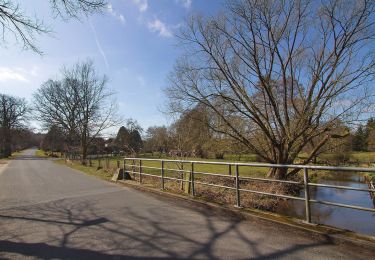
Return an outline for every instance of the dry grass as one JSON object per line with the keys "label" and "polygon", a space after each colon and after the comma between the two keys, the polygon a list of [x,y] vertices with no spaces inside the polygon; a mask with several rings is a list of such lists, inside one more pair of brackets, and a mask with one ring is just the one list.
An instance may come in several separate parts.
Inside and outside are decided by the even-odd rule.
{"label": "dry grass", "polygon": [[[234,189],[216,187],[195,183],[195,195],[200,198],[221,204],[232,205],[236,205],[236,193]],[[245,189],[285,195],[298,194],[298,185],[283,184],[279,183],[262,182],[245,180],[240,180],[240,188]],[[275,211],[279,202],[283,199],[267,195],[263,195],[241,191],[241,206],[246,207],[270,211]],[[235,182],[234,178],[228,178],[217,176],[201,176],[195,181],[206,183],[230,187],[235,187]],[[164,183],[165,190],[174,193],[181,194],[188,193],[187,185],[183,185],[181,180],[171,180],[165,179],[165,185]],[[161,178],[150,176],[142,176],[142,185],[154,188],[161,188]],[[135,175],[130,174],[134,181],[139,181],[139,175]]]}

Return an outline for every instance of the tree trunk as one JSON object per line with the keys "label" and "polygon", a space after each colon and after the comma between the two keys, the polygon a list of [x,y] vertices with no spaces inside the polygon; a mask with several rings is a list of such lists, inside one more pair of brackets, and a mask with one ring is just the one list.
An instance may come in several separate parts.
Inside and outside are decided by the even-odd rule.
{"label": "tree trunk", "polygon": [[268,173],[267,176],[270,178],[276,179],[283,180],[287,179],[288,169],[289,168],[271,168]]}
{"label": "tree trunk", "polygon": [[86,165],[87,153],[88,148],[86,142],[82,141],[81,146],[82,155],[81,162],[82,165]]}
{"label": "tree trunk", "polygon": [[11,134],[9,129],[4,129],[3,142],[3,146],[4,150],[3,151],[4,157],[8,157],[11,156],[12,152],[11,145]]}
{"label": "tree trunk", "polygon": [[[284,151],[283,147],[278,147],[277,152],[275,156],[273,164],[286,165],[293,164],[295,158],[289,158],[290,154],[288,151]],[[288,170],[292,170],[294,169],[283,168],[279,167],[277,168],[270,168],[270,169],[267,175],[270,179],[271,178],[282,180],[286,180],[288,177]]]}

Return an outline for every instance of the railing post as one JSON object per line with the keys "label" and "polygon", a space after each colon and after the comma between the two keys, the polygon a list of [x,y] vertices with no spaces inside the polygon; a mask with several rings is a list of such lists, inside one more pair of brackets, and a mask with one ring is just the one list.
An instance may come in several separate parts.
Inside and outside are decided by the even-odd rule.
{"label": "railing post", "polygon": [[142,160],[139,160],[139,182],[142,183]]}
{"label": "railing post", "polygon": [[164,190],[164,162],[162,159],[161,164],[161,178],[162,184],[161,189]]}
{"label": "railing post", "polygon": [[131,168],[133,175],[133,176],[134,181],[136,176],[135,169],[136,171],[135,166],[135,161],[133,158],[132,163],[132,167]]}
{"label": "railing post", "polygon": [[126,168],[126,159],[124,159],[123,164],[123,180],[125,180]]}
{"label": "railing post", "polygon": [[305,201],[305,213],[306,221],[307,223],[311,223],[311,219],[310,204],[309,183],[308,185],[309,180],[308,175],[308,169],[306,168],[304,168],[304,183]]}
{"label": "railing post", "polygon": [[229,166],[228,169],[228,173],[230,177],[232,174],[232,169],[231,164],[227,165]]}
{"label": "railing post", "polygon": [[194,162],[192,162],[191,165],[191,179],[190,177],[191,181],[191,194],[194,198],[195,194],[194,179]]}
{"label": "railing post", "polygon": [[236,193],[236,207],[241,207],[240,201],[239,180],[239,166],[237,163],[235,166],[235,177]]}

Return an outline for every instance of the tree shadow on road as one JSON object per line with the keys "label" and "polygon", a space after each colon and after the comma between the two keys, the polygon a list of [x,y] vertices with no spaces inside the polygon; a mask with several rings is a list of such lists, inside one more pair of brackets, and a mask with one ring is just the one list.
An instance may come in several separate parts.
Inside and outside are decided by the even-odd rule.
{"label": "tree shadow on road", "polygon": [[230,258],[234,257],[263,259],[289,256],[310,248],[314,249],[332,244],[329,238],[317,240],[313,242],[306,240],[296,244],[279,248],[268,244],[267,235],[253,237],[242,227],[249,224],[238,218],[219,218],[207,209],[198,209],[187,211],[184,215],[184,208],[172,209],[168,204],[139,206],[135,205],[120,205],[109,210],[103,208],[104,203],[110,206],[110,202],[105,199],[96,202],[88,200],[80,201],[73,201],[66,199],[4,211],[0,211],[0,227],[2,231],[0,235],[0,256],[17,255],[47,259],[55,258],[64,259],[158,259],[166,258],[173,259],[182,259],[203,258],[207,259]]}

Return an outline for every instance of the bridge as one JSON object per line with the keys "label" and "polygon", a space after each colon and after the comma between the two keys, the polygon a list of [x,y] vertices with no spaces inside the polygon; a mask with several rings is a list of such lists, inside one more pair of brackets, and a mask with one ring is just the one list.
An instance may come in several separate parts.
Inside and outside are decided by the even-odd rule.
{"label": "bridge", "polygon": [[159,259],[163,258],[178,259],[236,259],[250,258],[259,259],[282,258],[316,258],[369,259],[374,256],[374,242],[360,242],[349,239],[334,239],[334,234],[318,233],[262,218],[254,217],[245,219],[234,214],[224,214],[220,211],[185,200],[141,191],[120,185],[103,181],[45,159],[34,157],[35,151],[31,148],[5,166],[0,166],[0,258],[17,258],[100,259]]}

